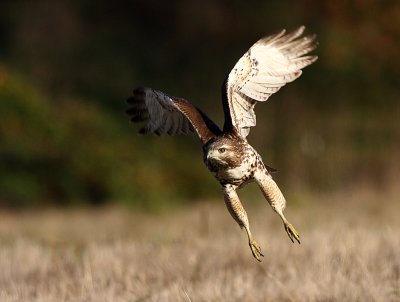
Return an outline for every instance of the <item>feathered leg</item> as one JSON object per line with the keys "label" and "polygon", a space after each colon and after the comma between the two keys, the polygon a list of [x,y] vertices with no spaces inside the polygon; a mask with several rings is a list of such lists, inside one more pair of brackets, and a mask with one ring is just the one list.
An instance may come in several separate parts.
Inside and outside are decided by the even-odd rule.
{"label": "feathered leg", "polygon": [[261,257],[265,256],[261,253],[261,249],[257,242],[253,239],[251,233],[248,219],[247,214],[236,192],[236,187],[228,184],[223,186],[224,197],[225,203],[231,215],[239,225],[241,228],[245,228],[248,236],[249,244],[251,250],[253,255],[257,260],[261,262]]}
{"label": "feathered leg", "polygon": [[265,169],[265,171],[256,172],[255,179],[264,195],[267,200],[273,209],[281,218],[284,224],[285,230],[293,243],[295,239],[300,244],[300,240],[298,232],[295,229],[284,216],[283,211],[286,205],[286,201],[282,193],[277,185],[269,173]]}

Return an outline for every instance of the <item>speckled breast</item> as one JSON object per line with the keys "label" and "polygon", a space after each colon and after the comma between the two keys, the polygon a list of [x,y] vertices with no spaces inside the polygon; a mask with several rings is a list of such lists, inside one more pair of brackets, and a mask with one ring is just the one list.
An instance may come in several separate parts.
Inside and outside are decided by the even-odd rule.
{"label": "speckled breast", "polygon": [[211,172],[217,179],[221,184],[230,184],[240,186],[253,180],[254,174],[257,168],[257,154],[254,152],[250,152],[244,156],[243,160],[239,166],[233,167],[215,167],[207,165]]}

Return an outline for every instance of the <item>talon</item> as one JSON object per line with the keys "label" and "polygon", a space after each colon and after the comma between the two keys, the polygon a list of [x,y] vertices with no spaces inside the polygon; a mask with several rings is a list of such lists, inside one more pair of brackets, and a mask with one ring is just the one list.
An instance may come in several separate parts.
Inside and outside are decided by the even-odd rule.
{"label": "talon", "polygon": [[260,263],[261,261],[261,257],[264,257],[263,252],[262,254],[261,249],[257,242],[254,240],[250,241],[249,240],[249,245],[251,249],[253,255]]}
{"label": "talon", "polygon": [[284,226],[285,226],[285,230],[287,233],[291,241],[294,243],[294,238],[300,245],[300,238],[298,233],[293,226],[289,223],[285,223]]}

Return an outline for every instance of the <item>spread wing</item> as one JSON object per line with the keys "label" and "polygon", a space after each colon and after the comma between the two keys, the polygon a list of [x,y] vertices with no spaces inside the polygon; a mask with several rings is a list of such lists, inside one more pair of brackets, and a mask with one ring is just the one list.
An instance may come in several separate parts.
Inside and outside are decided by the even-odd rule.
{"label": "spread wing", "polygon": [[296,30],[285,35],[285,30],[259,40],[241,57],[229,74],[222,87],[222,93],[225,118],[224,131],[230,131],[234,130],[245,139],[248,135],[250,128],[256,125],[256,116],[254,110],[255,103],[265,101],[287,83],[293,81],[301,75],[303,68],[311,64],[317,60],[317,56],[305,55],[316,48],[315,35],[301,37],[306,27],[302,26]]}
{"label": "spread wing", "polygon": [[168,135],[185,134],[196,131],[203,144],[207,143],[211,139],[222,132],[211,120],[208,116],[185,99],[175,97],[171,97],[157,90],[149,88],[140,87],[133,90],[133,95],[126,100],[132,106],[126,111],[131,117],[131,121],[136,122],[145,122],[145,126],[139,130],[139,134],[153,133],[157,135]]}

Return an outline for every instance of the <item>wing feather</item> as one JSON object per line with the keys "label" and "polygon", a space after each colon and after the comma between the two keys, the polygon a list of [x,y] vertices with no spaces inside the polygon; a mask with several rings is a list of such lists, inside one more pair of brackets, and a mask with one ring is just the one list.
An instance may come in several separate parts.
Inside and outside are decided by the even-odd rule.
{"label": "wing feather", "polygon": [[208,116],[185,99],[174,97],[170,97],[162,92],[151,88],[139,87],[134,90],[132,96],[126,100],[132,106],[126,111],[131,117],[131,122],[145,122],[145,125],[139,131],[140,134],[153,133],[157,135],[170,135],[185,134],[196,131],[203,144],[212,138],[221,133],[221,130],[208,117]]}
{"label": "wing feather", "polygon": [[306,27],[302,26],[287,35],[285,30],[263,38],[256,42],[238,61],[229,74],[222,87],[223,95],[223,103],[225,118],[224,131],[230,131],[234,130],[245,139],[251,127],[255,126],[256,120],[254,109],[256,102],[264,102],[273,94],[286,84],[295,80],[302,74],[302,69],[311,64],[317,60],[317,56],[305,55],[316,48],[315,35],[302,36]]}

